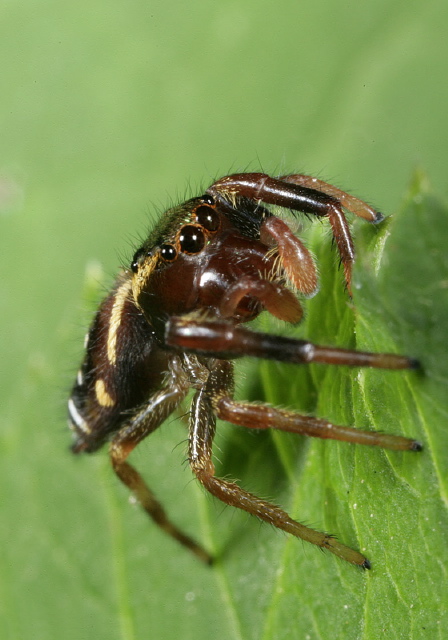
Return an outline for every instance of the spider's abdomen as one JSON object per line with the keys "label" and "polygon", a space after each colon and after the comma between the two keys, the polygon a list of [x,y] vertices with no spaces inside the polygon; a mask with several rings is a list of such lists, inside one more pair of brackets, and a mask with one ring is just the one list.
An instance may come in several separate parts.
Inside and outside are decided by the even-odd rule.
{"label": "spider's abdomen", "polygon": [[72,447],[75,452],[96,450],[126,421],[126,412],[144,403],[152,392],[158,389],[163,378],[163,373],[167,368],[167,356],[155,343],[152,329],[133,301],[129,278],[121,276],[112,291],[102,303],[86,336],[85,357],[80,369],[68,403],[70,427],[77,437]]}

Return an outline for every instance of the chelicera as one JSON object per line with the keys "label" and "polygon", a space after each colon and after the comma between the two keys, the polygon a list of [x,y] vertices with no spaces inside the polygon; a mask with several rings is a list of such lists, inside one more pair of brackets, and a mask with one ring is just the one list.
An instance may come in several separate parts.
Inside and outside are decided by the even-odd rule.
{"label": "chelicera", "polygon": [[306,341],[252,331],[244,325],[265,311],[288,323],[298,323],[303,315],[298,295],[311,296],[317,292],[318,280],[313,258],[286,221],[271,213],[269,205],[328,219],[341,260],[348,296],[350,292],[354,248],[344,209],[374,224],[383,216],[362,201],[322,181],[301,174],[274,178],[257,172],[229,175],[215,182],[203,194],[167,211],[132,260],[130,268],[120,273],[113,288],[99,308],[86,339],[86,353],[69,401],[70,424],[75,436],[73,452],[94,452],[108,441],[113,469],[157,525],[208,564],[213,560],[209,552],[174,525],[138,471],[127,460],[133,449],[177,409],[190,391],[194,391],[190,409],[188,459],[194,474],[208,491],[223,502],[246,511],[353,564],[370,568],[367,558],[338,541],[334,536],[313,530],[292,519],[284,510],[244,490],[236,483],[217,477],[212,459],[212,446],[217,418],[251,429],[277,429],[295,433],[405,451],[421,451],[421,444],[416,440],[343,426],[268,405],[234,401],[233,359],[249,356],[293,363],[317,363],[389,369],[417,368],[418,362],[402,355],[361,352],[312,344]]}

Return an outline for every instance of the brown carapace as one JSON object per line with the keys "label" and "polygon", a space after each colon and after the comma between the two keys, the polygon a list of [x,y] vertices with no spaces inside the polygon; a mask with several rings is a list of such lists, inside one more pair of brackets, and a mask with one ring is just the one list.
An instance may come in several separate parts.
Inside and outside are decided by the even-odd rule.
{"label": "brown carapace", "polygon": [[417,368],[418,361],[399,355],[369,353],[316,345],[309,342],[252,331],[243,325],[265,311],[289,323],[298,323],[303,315],[298,295],[311,296],[317,292],[318,280],[312,256],[285,221],[272,213],[266,205],[276,205],[289,210],[328,219],[341,260],[348,296],[350,292],[354,248],[344,209],[374,224],[383,217],[362,201],[322,181],[305,175],[287,175],[276,179],[258,172],[229,175],[213,183],[204,194],[167,211],[147,240],[135,254],[130,267],[119,274],[113,289],[100,306],[86,339],[86,353],[69,400],[69,422],[75,436],[73,452],[93,452],[110,441],[110,457],[114,471],[157,525],[208,564],[213,557],[200,545],[174,525],[137,470],[128,461],[129,453],[177,409],[192,388],[194,393],[190,408],[188,457],[192,471],[206,489],[223,502],[246,511],[299,538],[312,543],[357,566],[371,567],[365,556],[339,542],[334,536],[313,530],[295,521],[284,510],[242,489],[239,485],[216,476],[211,453],[217,418],[245,427],[257,429],[277,429],[294,433],[404,451],[419,451],[423,447],[416,440],[348,427],[263,404],[234,401],[233,359],[245,356],[295,363],[321,362],[326,364],[391,369]]}

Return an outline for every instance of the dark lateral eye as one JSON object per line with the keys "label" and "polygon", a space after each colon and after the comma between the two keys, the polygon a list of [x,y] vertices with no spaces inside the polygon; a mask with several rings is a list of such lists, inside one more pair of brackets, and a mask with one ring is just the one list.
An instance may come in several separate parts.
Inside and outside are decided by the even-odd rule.
{"label": "dark lateral eye", "polygon": [[201,197],[201,200],[205,203],[203,204],[213,205],[215,204],[214,199],[213,197],[207,194],[205,194],[205,195]]}
{"label": "dark lateral eye", "polygon": [[166,261],[171,262],[175,260],[177,256],[177,252],[174,246],[170,244],[165,244],[161,246],[160,250],[160,254],[162,258]]}
{"label": "dark lateral eye", "polygon": [[145,249],[143,248],[139,248],[141,249],[137,250],[133,257],[131,265],[131,269],[135,274],[138,270],[139,262],[140,262],[140,258],[145,254]]}
{"label": "dark lateral eye", "polygon": [[193,254],[201,251],[205,244],[205,238],[203,233],[198,226],[191,225],[185,225],[182,229],[179,238],[180,247],[183,252],[189,253]]}
{"label": "dark lateral eye", "polygon": [[197,207],[195,213],[197,222],[207,230],[213,232],[217,230],[219,226],[219,216],[211,207],[204,205]]}

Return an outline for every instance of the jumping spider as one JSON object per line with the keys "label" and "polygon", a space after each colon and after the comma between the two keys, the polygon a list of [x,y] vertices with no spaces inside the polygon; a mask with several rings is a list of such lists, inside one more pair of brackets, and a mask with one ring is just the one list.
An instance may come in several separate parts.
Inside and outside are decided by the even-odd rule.
{"label": "jumping spider", "polygon": [[383,217],[362,201],[322,181],[301,174],[273,178],[257,172],[225,176],[207,188],[205,193],[167,211],[132,260],[131,267],[119,274],[113,289],[100,306],[86,339],[86,353],[68,404],[70,424],[75,436],[72,452],[93,452],[110,440],[110,457],[114,471],[158,526],[208,564],[213,560],[210,554],[173,524],[140,475],[126,459],[136,446],[167,419],[184,399],[191,388],[195,390],[189,417],[189,462],[194,473],[204,487],[223,502],[246,511],[353,564],[369,569],[369,561],[360,553],[345,546],[334,537],[309,528],[292,519],[284,510],[215,475],[211,452],[217,418],[248,428],[263,429],[273,428],[300,434],[400,450],[419,451],[422,447],[417,440],[356,429],[265,405],[233,400],[233,359],[248,356],[300,364],[309,362],[390,369],[408,369],[418,367],[417,361],[400,355],[369,353],[315,345],[306,341],[251,331],[243,326],[265,310],[287,323],[299,323],[303,311],[296,294],[314,295],[318,285],[316,269],[311,254],[286,223],[264,205],[274,205],[328,219],[342,263],[349,296],[354,248],[343,208],[374,224]]}

